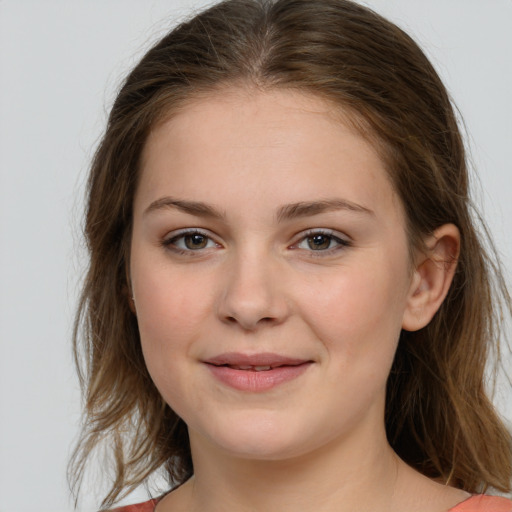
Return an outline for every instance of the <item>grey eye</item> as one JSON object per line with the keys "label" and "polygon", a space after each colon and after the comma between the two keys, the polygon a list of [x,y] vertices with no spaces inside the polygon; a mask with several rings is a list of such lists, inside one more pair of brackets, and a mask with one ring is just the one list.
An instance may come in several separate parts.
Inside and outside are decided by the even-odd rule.
{"label": "grey eye", "polygon": [[344,239],[329,231],[315,230],[307,231],[295,246],[296,248],[311,252],[331,254],[331,251],[335,251],[338,249],[342,249],[351,245],[350,241]]}

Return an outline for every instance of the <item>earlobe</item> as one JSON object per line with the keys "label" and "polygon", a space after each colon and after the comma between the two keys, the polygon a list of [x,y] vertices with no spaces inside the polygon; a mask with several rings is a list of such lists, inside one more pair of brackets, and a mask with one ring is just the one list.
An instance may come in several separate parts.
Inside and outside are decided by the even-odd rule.
{"label": "earlobe", "polygon": [[124,293],[125,299],[128,301],[128,305],[131,312],[136,315],[136,309],[134,296],[129,279],[127,284],[124,288]]}
{"label": "earlobe", "polygon": [[128,305],[131,312],[136,316],[136,308],[133,289],[132,284],[129,265],[129,261],[125,264],[126,279],[126,283],[124,287],[124,291],[126,300],[128,301]]}
{"label": "earlobe", "polygon": [[129,307],[132,313],[136,315],[136,309],[135,300],[133,296],[129,296],[129,300],[128,298],[129,303]]}
{"label": "earlobe", "polygon": [[425,250],[418,254],[402,324],[402,328],[409,331],[416,331],[426,326],[431,320],[440,307],[448,292],[454,276],[458,260],[460,245],[460,232],[454,224],[445,224],[434,231],[434,233],[425,240]]}

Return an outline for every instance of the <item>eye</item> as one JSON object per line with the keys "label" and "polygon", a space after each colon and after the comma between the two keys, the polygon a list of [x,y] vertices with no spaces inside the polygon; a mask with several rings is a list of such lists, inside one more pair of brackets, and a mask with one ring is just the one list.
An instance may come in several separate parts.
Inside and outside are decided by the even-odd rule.
{"label": "eye", "polygon": [[163,245],[173,250],[183,253],[193,251],[198,251],[218,247],[220,246],[207,234],[197,230],[191,231],[182,231],[177,234],[172,234],[163,241]]}
{"label": "eye", "polygon": [[349,241],[338,236],[334,235],[332,231],[315,230],[307,233],[302,237],[298,243],[294,245],[294,248],[310,251],[321,252],[331,252],[351,245]]}

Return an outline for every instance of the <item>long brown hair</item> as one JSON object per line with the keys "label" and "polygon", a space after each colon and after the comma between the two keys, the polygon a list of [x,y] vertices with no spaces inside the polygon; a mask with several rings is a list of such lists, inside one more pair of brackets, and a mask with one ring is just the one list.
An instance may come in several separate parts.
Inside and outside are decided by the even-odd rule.
{"label": "long brown hair", "polygon": [[125,80],[111,111],[106,131],[93,160],[89,181],[85,234],[91,257],[74,329],[75,353],[85,397],[84,429],[71,464],[72,478],[78,488],[88,456],[101,444],[110,450],[115,479],[102,505],[107,506],[146,480],[157,469],[163,467],[171,485],[183,483],[193,472],[186,424],[164,402],[153,384],[143,361],[136,318],[129,307],[129,284],[127,278],[133,201],[138,179],[140,158],[150,129],[199,94],[206,94],[227,85],[248,84],[263,89],[280,88],[298,90],[324,98],[350,114],[355,127],[376,144],[405,210],[411,247],[419,247],[422,238],[443,224],[454,223],[461,232],[460,261],[449,294],[430,324],[418,332],[403,332],[389,379],[385,420],[389,442],[401,458],[424,474],[474,493],[489,486],[508,492],[512,473],[512,440],[487,396],[486,365],[492,350],[499,350],[500,318],[512,308],[496,257],[492,260],[481,242],[487,238],[485,229],[478,233],[468,193],[468,174],[464,148],[450,99],[435,70],[414,41],[400,29],[368,9],[348,0],[230,0],[217,4],[174,29],[145,55]]}

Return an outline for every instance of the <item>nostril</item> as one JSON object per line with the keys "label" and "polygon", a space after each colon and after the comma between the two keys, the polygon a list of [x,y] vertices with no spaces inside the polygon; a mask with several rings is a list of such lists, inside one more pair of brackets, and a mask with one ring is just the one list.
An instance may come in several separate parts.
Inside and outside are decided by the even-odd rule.
{"label": "nostril", "polygon": [[[275,319],[271,317],[264,317],[259,319],[256,323],[257,324],[267,323],[271,323],[275,321]],[[229,323],[234,323],[238,324],[242,322],[235,317],[231,316],[227,316],[226,319]]]}

